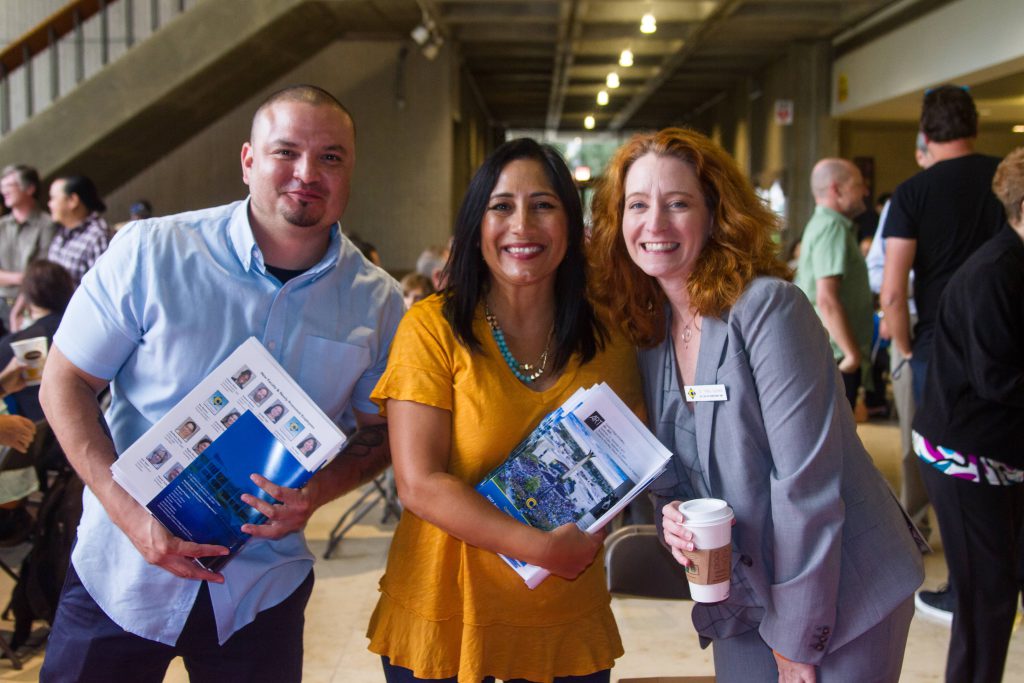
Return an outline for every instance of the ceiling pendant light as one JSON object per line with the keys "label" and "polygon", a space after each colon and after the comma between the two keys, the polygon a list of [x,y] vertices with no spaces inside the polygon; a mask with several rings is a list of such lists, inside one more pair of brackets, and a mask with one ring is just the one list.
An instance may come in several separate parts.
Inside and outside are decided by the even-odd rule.
{"label": "ceiling pendant light", "polygon": [[642,16],[640,27],[641,33],[648,34],[656,33],[657,28],[655,16],[650,12]]}
{"label": "ceiling pendant light", "polygon": [[595,119],[593,115],[587,115],[584,120],[584,127],[588,130],[593,130],[596,124]]}
{"label": "ceiling pendant light", "polygon": [[631,67],[634,62],[634,58],[633,54],[631,50],[627,48],[623,50],[621,54],[618,62],[620,66],[625,67]]}
{"label": "ceiling pendant light", "polygon": [[609,73],[606,79],[606,83],[607,87],[611,89],[617,89],[620,85],[620,81],[619,77],[617,73],[613,71]]}
{"label": "ceiling pendant light", "polygon": [[605,90],[600,90],[597,95],[596,101],[599,106],[604,106],[608,105],[609,101],[609,93]]}

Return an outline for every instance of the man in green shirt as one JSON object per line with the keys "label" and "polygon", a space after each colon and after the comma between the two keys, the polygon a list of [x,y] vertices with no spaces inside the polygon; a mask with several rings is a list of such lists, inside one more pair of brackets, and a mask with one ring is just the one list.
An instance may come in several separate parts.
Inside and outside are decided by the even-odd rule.
{"label": "man in green shirt", "polygon": [[857,243],[855,225],[851,219],[864,210],[865,185],[859,169],[848,160],[827,157],[816,164],[811,175],[811,187],[816,205],[815,211],[804,230],[795,282],[808,296],[829,334],[833,351],[843,378],[847,397],[854,407],[861,381],[861,368],[869,360],[873,326],[873,307],[866,266]]}

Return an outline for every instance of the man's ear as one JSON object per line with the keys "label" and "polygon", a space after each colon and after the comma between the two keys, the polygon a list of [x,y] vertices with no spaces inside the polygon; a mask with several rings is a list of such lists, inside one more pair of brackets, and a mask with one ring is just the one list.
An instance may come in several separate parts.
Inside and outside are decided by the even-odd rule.
{"label": "man's ear", "polygon": [[253,163],[253,149],[251,143],[247,141],[243,145],[241,151],[241,159],[242,177],[243,181],[247,186],[249,183],[249,172]]}

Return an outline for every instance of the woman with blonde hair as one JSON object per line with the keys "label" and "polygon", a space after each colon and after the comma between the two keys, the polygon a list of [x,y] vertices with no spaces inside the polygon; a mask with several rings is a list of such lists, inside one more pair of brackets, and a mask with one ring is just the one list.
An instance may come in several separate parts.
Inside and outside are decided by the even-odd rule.
{"label": "woman with blonde hair", "polygon": [[789,282],[771,237],[777,219],[758,198],[732,158],[714,142],[692,130],[668,129],[632,137],[612,158],[593,201],[594,232],[590,246],[591,278],[599,299],[638,347],[651,427],[674,455],[668,470],[652,487],[662,506],[661,533],[680,565],[691,564],[681,551],[694,549],[693,536],[684,529],[678,501],[704,497],[724,498],[735,512],[730,595],[721,603],[695,605],[692,617],[703,644],[712,643],[718,682],[758,681],[898,681],[913,605],[913,593],[924,577],[914,530],[859,441],[825,331],[805,295]]}

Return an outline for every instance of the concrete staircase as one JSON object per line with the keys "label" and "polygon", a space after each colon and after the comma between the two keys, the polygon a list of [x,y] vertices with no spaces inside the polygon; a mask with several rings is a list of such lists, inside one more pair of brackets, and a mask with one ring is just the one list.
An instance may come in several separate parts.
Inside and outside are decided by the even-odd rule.
{"label": "concrete staircase", "polygon": [[390,37],[405,35],[420,17],[413,0],[207,0],[196,5],[0,140],[0,167],[10,163],[31,163],[47,178],[66,172],[87,173],[105,193],[113,190],[237,105],[240,101],[313,55],[332,41],[349,35]]}

